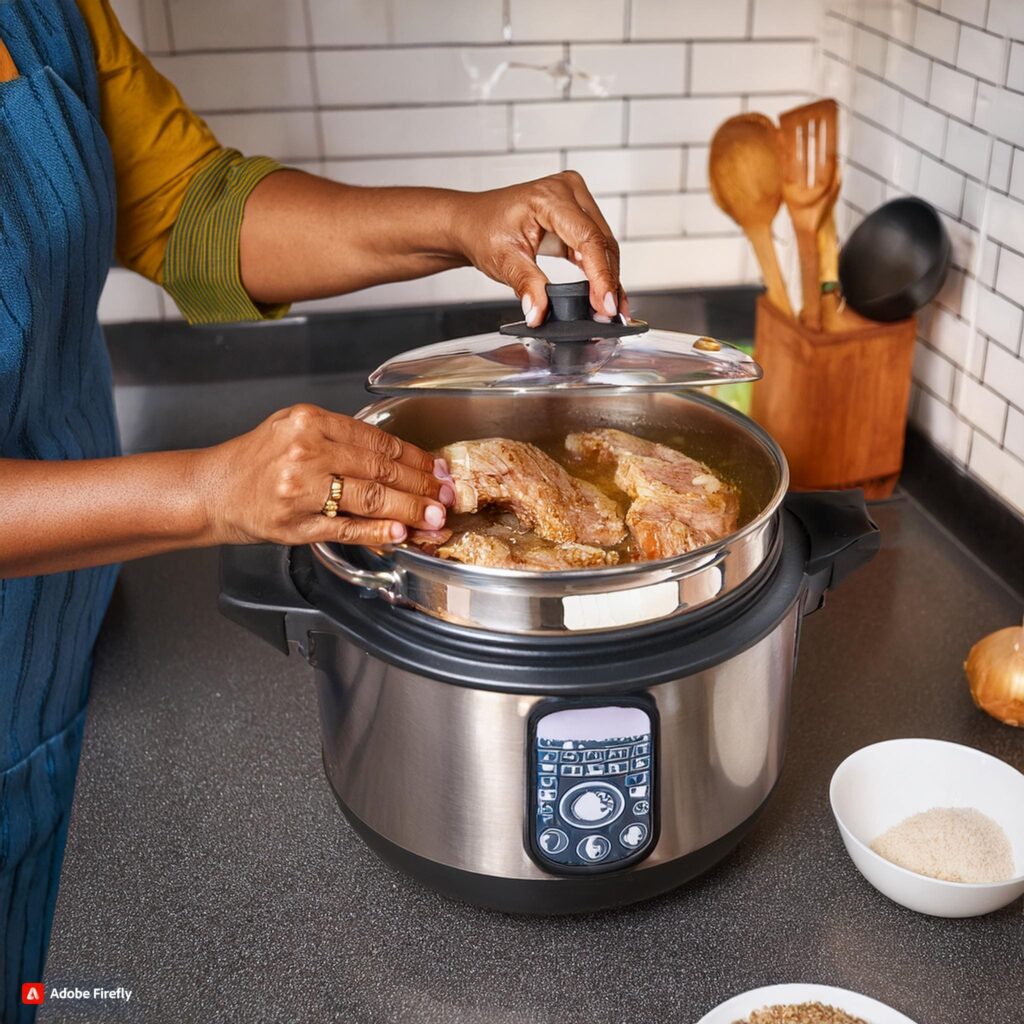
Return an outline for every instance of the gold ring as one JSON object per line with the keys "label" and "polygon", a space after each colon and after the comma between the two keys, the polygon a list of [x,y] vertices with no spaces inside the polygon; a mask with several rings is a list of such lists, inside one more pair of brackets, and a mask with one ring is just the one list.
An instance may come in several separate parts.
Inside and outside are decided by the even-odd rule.
{"label": "gold ring", "polygon": [[322,507],[321,514],[329,518],[333,518],[337,516],[339,509],[344,483],[343,478],[336,476],[332,478],[329,496]]}

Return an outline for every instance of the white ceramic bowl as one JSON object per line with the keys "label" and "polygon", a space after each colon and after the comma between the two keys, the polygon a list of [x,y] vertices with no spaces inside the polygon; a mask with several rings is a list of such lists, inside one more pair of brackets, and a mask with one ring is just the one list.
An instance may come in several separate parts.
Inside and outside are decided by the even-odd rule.
{"label": "white ceramic bowl", "polygon": [[733,1024],[744,1019],[754,1011],[776,1005],[796,1005],[809,1002],[820,1002],[862,1019],[868,1024],[915,1024],[910,1018],[867,996],[851,991],[826,985],[812,984],[779,984],[751,990],[736,996],[721,1004],[699,1020],[698,1024]]}
{"label": "white ceramic bowl", "polygon": [[[969,917],[989,913],[1008,904],[1024,894],[1024,775],[1006,763],[971,747],[931,739],[898,739],[878,743],[858,750],[843,761],[833,775],[830,788],[830,803],[847,851],[858,869],[875,888],[896,902],[915,911],[941,917]],[[1006,882],[986,884],[955,883],[926,877],[893,864],[870,849],[871,841],[908,817],[935,807],[973,807],[1000,824],[1011,844],[1016,874]]]}

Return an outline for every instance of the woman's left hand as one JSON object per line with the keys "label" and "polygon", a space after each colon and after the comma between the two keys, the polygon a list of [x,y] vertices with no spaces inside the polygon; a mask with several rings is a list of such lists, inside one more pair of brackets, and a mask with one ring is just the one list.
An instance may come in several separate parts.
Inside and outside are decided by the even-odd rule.
{"label": "woman's left hand", "polygon": [[611,318],[620,313],[629,315],[628,302],[619,280],[619,246],[579,172],[569,170],[542,179],[481,193],[461,193],[454,208],[452,229],[455,245],[475,267],[490,277],[512,287],[521,301],[525,319],[532,326],[541,323],[547,311],[546,279],[536,262],[538,254],[571,256],[590,281],[590,303],[597,313]]}

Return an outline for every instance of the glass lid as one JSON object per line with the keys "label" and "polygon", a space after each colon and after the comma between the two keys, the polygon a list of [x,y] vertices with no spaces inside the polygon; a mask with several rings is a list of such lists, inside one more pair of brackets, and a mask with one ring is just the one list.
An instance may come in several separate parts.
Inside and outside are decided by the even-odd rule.
{"label": "glass lid", "polygon": [[760,366],[746,353],[730,344],[702,336],[650,329],[644,321],[619,319],[610,323],[593,320],[587,281],[548,285],[549,313],[546,322],[532,329],[524,321],[502,326],[499,331],[416,348],[389,360],[371,374],[367,387],[373,393],[396,396],[412,390],[471,395],[499,392],[524,392],[563,389],[584,392],[661,391],[758,380],[763,375]]}

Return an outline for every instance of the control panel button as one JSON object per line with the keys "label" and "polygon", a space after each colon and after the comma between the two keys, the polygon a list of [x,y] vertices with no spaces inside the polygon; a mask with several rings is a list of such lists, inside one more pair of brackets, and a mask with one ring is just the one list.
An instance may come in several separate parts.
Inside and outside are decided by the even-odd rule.
{"label": "control panel button", "polygon": [[629,747],[617,747],[609,749],[608,756],[610,760],[617,761],[627,760],[630,756],[630,751]]}
{"label": "control panel button", "polygon": [[605,774],[605,764],[589,764],[584,767],[586,767],[586,774],[589,776],[600,776]]}
{"label": "control panel button", "polygon": [[647,837],[648,831],[647,827],[644,823],[636,822],[625,826],[620,833],[619,840],[623,847],[632,850],[636,850],[643,844]]}
{"label": "control panel button", "polygon": [[538,801],[554,801],[557,797],[557,790],[553,789],[538,789]]}
{"label": "control panel button", "polygon": [[583,758],[585,762],[594,762],[603,760],[604,756],[604,751],[599,749],[589,749],[583,751]]}
{"label": "control panel button", "polygon": [[619,789],[607,783],[598,781],[589,781],[577,785],[566,792],[559,803],[559,814],[562,820],[571,826],[582,829],[593,829],[600,828],[616,820],[622,813],[625,803],[624,797]]}
{"label": "control panel button", "polygon": [[629,767],[628,761],[610,761],[606,766],[607,775],[617,775],[624,774],[628,771]]}
{"label": "control panel button", "polygon": [[563,750],[561,754],[561,759],[562,763],[574,763],[580,761],[580,754],[576,751],[567,751]]}
{"label": "control panel button", "polygon": [[633,756],[645,756],[650,754],[650,746],[649,742],[636,744],[633,749]]}
{"label": "control panel button", "polygon": [[539,779],[539,786],[550,789],[557,786],[557,778],[554,776],[542,775]]}
{"label": "control panel button", "polygon": [[538,760],[540,765],[548,765],[558,763],[559,757],[558,751],[554,750],[544,750],[540,751]]}
{"label": "control panel button", "polygon": [[648,814],[650,809],[649,801],[645,799],[640,799],[633,804],[632,811],[633,815],[638,816],[644,816]]}
{"label": "control panel button", "polygon": [[648,782],[648,772],[642,772],[641,773],[626,775],[625,783],[628,787],[645,784]]}
{"label": "control panel button", "polygon": [[562,764],[560,771],[562,776],[582,776],[584,771],[584,765],[568,765]]}
{"label": "control panel button", "polygon": [[640,770],[650,768],[650,756],[647,757],[639,757],[634,759],[632,766],[634,770]]}
{"label": "control panel button", "polygon": [[611,851],[611,843],[607,838],[601,835],[592,835],[580,840],[577,846],[577,854],[584,861],[590,863],[596,863],[605,859]]}
{"label": "control panel button", "polygon": [[559,828],[547,828],[538,836],[538,843],[541,849],[546,853],[550,855],[556,855],[562,852],[568,847],[569,841],[567,834]]}
{"label": "control panel button", "polygon": [[648,787],[644,784],[639,786],[631,786],[629,789],[629,796],[635,798],[647,796]]}

